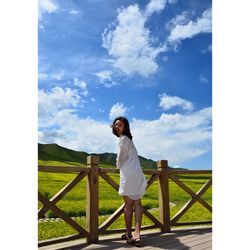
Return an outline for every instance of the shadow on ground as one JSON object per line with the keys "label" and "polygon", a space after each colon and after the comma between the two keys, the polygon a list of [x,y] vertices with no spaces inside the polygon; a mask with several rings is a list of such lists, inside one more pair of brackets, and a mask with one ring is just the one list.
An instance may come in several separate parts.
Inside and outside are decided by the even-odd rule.
{"label": "shadow on ground", "polygon": [[151,248],[158,249],[190,249],[189,247],[181,242],[180,239],[186,236],[192,236],[206,234],[212,232],[212,228],[200,228],[198,229],[175,230],[170,233],[160,234],[162,233],[154,233],[142,235],[141,240],[140,246],[138,247],[128,244],[123,240],[119,237],[104,240],[100,240],[96,243],[90,244],[86,243],[82,243],[76,244],[72,242],[72,246],[53,248],[59,250],[71,250],[94,249],[104,249],[135,248],[142,248],[153,249]]}

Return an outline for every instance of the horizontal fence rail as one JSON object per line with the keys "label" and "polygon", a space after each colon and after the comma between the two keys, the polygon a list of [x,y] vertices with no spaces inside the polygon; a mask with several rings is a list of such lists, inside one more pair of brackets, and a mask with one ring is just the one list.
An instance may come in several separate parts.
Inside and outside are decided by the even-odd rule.
{"label": "horizontal fence rail", "polygon": [[[39,247],[80,238],[86,237],[88,243],[97,242],[99,234],[106,234],[124,232],[126,228],[112,229],[108,229],[124,212],[124,203],[99,226],[99,179],[100,177],[108,183],[111,187],[117,191],[119,190],[119,184],[108,175],[110,174],[119,173],[119,169],[111,168],[102,168],[98,167],[99,161],[99,156],[93,155],[87,157],[87,167],[67,166],[68,167],[57,166],[46,166],[38,165],[38,172],[65,173],[77,173],[76,177],[72,180],[56,194],[50,199],[46,198],[42,193],[38,191],[38,199],[43,205],[38,211],[38,218],[44,218],[46,212],[51,210],[59,217],[77,231],[77,234],[59,238],[41,241],[37,242]],[[143,173],[150,176],[147,180],[147,189],[158,179],[159,197],[159,220],[148,211],[147,209],[143,208],[143,214],[154,224],[140,227],[143,230],[148,229],[159,228],[162,233],[171,231],[172,226],[205,224],[212,223],[211,221],[178,222],[183,215],[188,211],[195,202],[199,202],[203,206],[212,214],[212,206],[200,197],[208,190],[212,183],[212,177],[195,193],[180,180],[176,175],[189,175],[212,174],[212,170],[176,170],[168,168],[168,160],[161,160],[157,162],[157,169],[144,169]],[[86,196],[86,228],[82,227],[56,205],[61,199],[81,181],[86,177],[87,181]],[[191,196],[191,199],[170,219],[170,207],[169,184],[170,179]]]}

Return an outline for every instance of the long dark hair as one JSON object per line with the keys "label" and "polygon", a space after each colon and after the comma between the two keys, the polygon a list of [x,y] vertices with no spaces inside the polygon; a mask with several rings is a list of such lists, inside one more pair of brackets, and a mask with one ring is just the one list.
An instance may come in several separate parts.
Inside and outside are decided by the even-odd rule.
{"label": "long dark hair", "polygon": [[122,134],[123,135],[125,135],[132,140],[133,136],[131,135],[130,128],[128,120],[124,117],[120,116],[121,117],[118,117],[114,120],[112,126],[111,124],[113,134],[117,136],[118,138],[119,136],[116,131],[115,126],[116,121],[119,120],[123,122],[124,126],[124,130]]}

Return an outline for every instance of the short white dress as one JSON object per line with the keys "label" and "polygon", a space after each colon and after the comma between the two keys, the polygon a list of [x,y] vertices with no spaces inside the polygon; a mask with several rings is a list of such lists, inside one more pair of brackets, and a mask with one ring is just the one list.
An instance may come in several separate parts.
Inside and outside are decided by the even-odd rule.
{"label": "short white dress", "polygon": [[117,168],[121,169],[120,170],[120,180],[119,195],[125,196],[129,196],[133,200],[137,200],[141,198],[144,194],[147,186],[147,182],[142,170],[140,164],[137,151],[132,140],[127,137],[125,134],[118,138],[120,139],[119,144],[119,148],[116,161]]}

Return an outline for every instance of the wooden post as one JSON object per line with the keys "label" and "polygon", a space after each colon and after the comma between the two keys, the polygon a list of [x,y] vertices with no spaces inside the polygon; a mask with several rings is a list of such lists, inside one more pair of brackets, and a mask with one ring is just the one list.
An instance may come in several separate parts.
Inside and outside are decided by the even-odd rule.
{"label": "wooden post", "polygon": [[87,242],[90,243],[98,241],[98,223],[99,211],[98,213],[99,205],[98,207],[99,199],[99,178],[98,180],[99,174],[99,166],[98,168],[99,160],[99,156],[95,156],[91,155],[87,157],[87,165],[90,169],[87,180],[86,199],[86,222],[87,230],[89,233],[89,237],[87,238]]}
{"label": "wooden post", "polygon": [[162,225],[161,231],[162,233],[171,231],[170,222],[170,207],[169,192],[169,188],[168,169],[167,171],[168,165],[168,161],[166,160],[161,160],[157,162],[157,168],[162,171],[159,177],[159,203],[160,221],[163,226]]}

